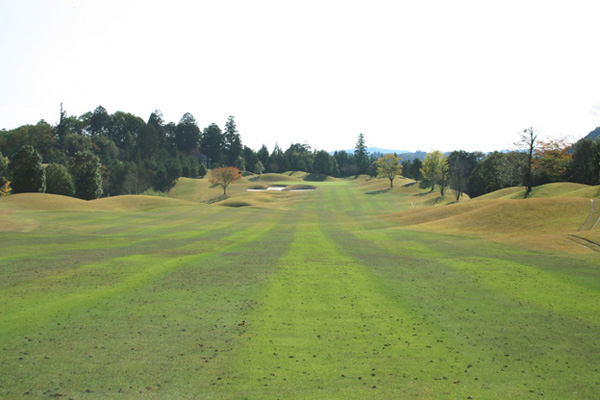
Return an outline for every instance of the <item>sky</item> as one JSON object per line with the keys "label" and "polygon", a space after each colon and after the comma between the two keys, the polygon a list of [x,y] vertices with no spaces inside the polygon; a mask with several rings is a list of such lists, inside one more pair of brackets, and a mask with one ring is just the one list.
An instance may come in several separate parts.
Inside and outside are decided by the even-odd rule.
{"label": "sky", "polygon": [[11,129],[43,119],[52,124],[58,123],[61,102],[67,114],[79,116],[101,105],[110,113],[125,111],[147,119],[154,110],[160,109],[166,122],[178,122],[186,111],[192,113],[201,129],[214,122],[223,127],[229,115],[234,116],[244,144],[256,150],[264,144],[271,150],[276,143],[285,150],[292,143],[308,144],[315,150],[353,149],[361,132],[368,146],[410,151],[487,151],[511,149],[525,128],[533,127],[541,139],[560,138],[575,141],[600,125],[600,1],[508,0],[496,1],[432,0],[414,1],[294,0],[144,1],[123,0],[0,0],[0,129]]}

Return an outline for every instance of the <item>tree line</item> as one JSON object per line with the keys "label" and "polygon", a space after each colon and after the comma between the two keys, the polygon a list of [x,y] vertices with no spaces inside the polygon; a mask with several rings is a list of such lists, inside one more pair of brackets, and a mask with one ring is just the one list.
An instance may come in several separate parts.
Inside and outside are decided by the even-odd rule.
{"label": "tree line", "polygon": [[52,125],[42,120],[35,125],[25,125],[12,130],[0,130],[0,194],[28,192],[46,192],[88,199],[125,194],[139,194],[150,190],[167,192],[180,177],[204,177],[208,168],[233,166],[242,171],[258,173],[297,170],[339,177],[367,173],[372,159],[367,152],[363,134],[359,135],[356,152],[337,152],[332,156],[325,151],[312,150],[308,144],[291,144],[285,152],[276,144],[271,153],[264,144],[258,151],[243,145],[234,117],[230,115],[222,130],[215,122],[201,130],[192,114],[186,112],[177,124],[164,121],[161,111],[154,111],[146,121],[135,115],[120,111],[110,114],[101,106],[80,116],[68,115],[61,107],[59,123]]}
{"label": "tree line", "polygon": [[[215,122],[201,130],[192,114],[186,112],[177,123],[165,122],[160,111],[154,111],[146,121],[135,115],[120,111],[110,114],[101,106],[80,116],[69,116],[61,107],[59,123],[54,126],[42,120],[35,125],[25,125],[12,130],[0,130],[0,194],[27,192],[46,192],[88,199],[125,194],[139,194],[150,190],[167,192],[180,177],[204,177],[208,169],[218,167],[233,167],[258,174],[267,172],[278,173],[294,170],[317,174],[344,177],[362,174],[377,176],[383,164],[377,164],[377,157],[367,152],[364,135],[359,133],[354,152],[337,151],[332,155],[323,150],[314,150],[307,144],[293,143],[284,151],[277,143],[271,153],[265,144],[257,151],[244,145],[233,115],[228,118],[222,129]],[[562,140],[538,141],[532,129],[525,131],[518,151],[489,153],[455,151],[446,155],[436,151],[428,153],[423,160],[403,161],[396,172],[430,187],[439,189],[442,194],[450,187],[457,195],[457,200],[463,192],[474,197],[508,186],[523,185],[530,191],[531,185],[559,181],[571,181],[594,185],[600,183],[600,139],[585,138],[570,146]]]}
{"label": "tree line", "polygon": [[555,182],[573,182],[591,185],[600,185],[600,139],[584,138],[571,145],[562,139],[539,140],[533,128],[526,128],[516,144],[517,150],[503,152],[497,151],[486,154],[478,152],[454,151],[446,155],[438,151],[428,153],[423,161],[416,159],[410,162],[403,162],[402,176],[419,181],[423,187],[431,187],[432,192],[437,186],[442,196],[448,188],[452,189],[458,201],[463,192],[474,198],[504,188],[514,186],[524,186],[527,197],[534,186]]}

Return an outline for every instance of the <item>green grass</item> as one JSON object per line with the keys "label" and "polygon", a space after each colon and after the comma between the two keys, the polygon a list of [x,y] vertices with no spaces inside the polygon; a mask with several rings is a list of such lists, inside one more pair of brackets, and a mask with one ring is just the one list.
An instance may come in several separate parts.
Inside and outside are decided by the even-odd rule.
{"label": "green grass", "polygon": [[[392,398],[504,399],[509,398],[597,398],[600,394],[600,273],[597,253],[568,240],[569,245],[541,249],[521,239],[529,236],[565,239],[589,213],[589,199],[487,200],[424,208],[438,196],[400,182],[390,191],[386,180],[359,179],[311,181],[315,191],[276,193],[245,192],[252,182],[241,182],[229,199],[211,205],[199,203],[220,195],[203,180],[182,180],[169,197],[118,197],[89,202],[38,194],[0,198],[0,244],[0,398],[65,398],[88,399],[125,398],[337,398],[341,399]],[[306,176],[292,172],[272,182],[298,185]],[[520,217],[532,214],[544,220],[546,228],[523,225]],[[511,236],[516,243],[495,240],[492,230]],[[598,232],[579,233],[592,240]],[[493,219],[499,209],[505,217]]]}

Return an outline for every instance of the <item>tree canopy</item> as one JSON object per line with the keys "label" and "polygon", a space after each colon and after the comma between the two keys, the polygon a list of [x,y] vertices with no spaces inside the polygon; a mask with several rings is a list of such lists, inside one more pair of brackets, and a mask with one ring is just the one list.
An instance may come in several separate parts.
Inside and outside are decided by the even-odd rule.
{"label": "tree canopy", "polygon": [[390,182],[390,188],[393,187],[393,181],[397,175],[402,174],[402,166],[399,162],[399,158],[393,154],[387,154],[380,158],[376,161],[377,171],[377,176],[382,175],[388,178]]}
{"label": "tree canopy", "polygon": [[10,162],[9,168],[12,179],[11,185],[13,193],[36,192],[45,192],[46,186],[46,180],[45,171],[42,164],[42,158],[39,152],[30,145],[24,145],[21,149]]}
{"label": "tree canopy", "polygon": [[[185,113],[177,123],[165,121],[160,110],[153,111],[147,120],[121,110],[111,114],[102,106],[78,116],[69,115],[61,105],[58,124],[54,126],[42,120],[33,125],[25,125],[9,131],[0,130],[0,192],[6,194],[12,186],[14,193],[24,190],[69,192],[64,168],[72,175],[76,197],[83,193],[77,189],[77,177],[71,166],[79,153],[92,154],[99,161],[97,189],[102,187],[102,195],[114,195],[143,192],[149,188],[167,192],[180,177],[203,177],[209,168],[236,166],[240,169],[258,173],[281,173],[294,170],[344,177],[367,173],[374,177],[378,172],[377,159],[383,155],[367,153],[365,134],[359,134],[353,151],[335,151],[333,155],[323,150],[314,149],[307,143],[292,143],[285,150],[276,143],[271,153],[264,144],[256,151],[244,145],[234,117],[230,115],[224,123],[223,131],[215,122],[200,130],[192,113]],[[448,184],[459,197],[464,192],[473,197],[507,186],[522,185],[528,190],[535,185],[566,180],[593,185],[600,184],[600,139],[592,137],[584,138],[572,145],[560,139],[539,140],[533,127],[524,130],[516,151],[490,153],[486,155],[461,151],[451,152],[446,162],[440,152],[430,152],[424,159],[410,158],[402,163],[402,174],[434,189],[437,184],[442,194]],[[46,170],[37,161],[32,163],[39,174],[37,183],[24,189],[25,170],[18,169],[24,146],[28,146],[39,155]],[[55,185],[59,177],[67,188],[57,189]],[[46,175],[46,190],[42,183],[42,175]]]}
{"label": "tree canopy", "polygon": [[241,174],[240,170],[234,167],[225,167],[223,168],[216,168],[211,170],[211,175],[209,181],[211,184],[221,186],[223,189],[223,195],[226,196],[227,194],[227,189],[229,185],[241,179]]}

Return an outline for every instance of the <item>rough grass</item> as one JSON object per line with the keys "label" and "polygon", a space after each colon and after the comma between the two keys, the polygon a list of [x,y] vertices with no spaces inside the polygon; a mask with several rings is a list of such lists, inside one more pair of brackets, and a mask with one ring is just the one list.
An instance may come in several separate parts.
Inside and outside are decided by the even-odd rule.
{"label": "rough grass", "polygon": [[522,187],[507,187],[509,188],[500,189],[496,191],[480,196],[476,197],[475,200],[494,199],[511,199],[519,197],[522,198],[526,190]]}
{"label": "rough grass", "polygon": [[[600,397],[600,273],[597,253],[572,241],[561,252],[490,241],[491,231],[513,236],[515,226],[530,228],[534,238],[567,237],[589,214],[589,199],[486,200],[425,209],[424,204],[436,197],[411,185],[387,190],[387,181],[362,178],[315,183],[319,190],[304,192],[233,192],[230,198],[214,205],[197,204],[206,191],[220,195],[201,180],[181,181],[172,193],[197,203],[169,202],[169,206],[149,207],[133,204],[127,198],[101,202],[70,203],[70,198],[50,198],[65,205],[46,210],[38,195],[0,199],[0,217],[16,225],[37,221],[29,230],[0,231],[0,398],[142,398],[345,398],[422,398],[493,399],[520,398],[587,399]],[[263,207],[219,207],[226,202],[245,202]],[[528,226],[521,218],[535,215],[544,225]],[[597,241],[600,230],[577,233],[582,237]]]}
{"label": "rough grass", "polygon": [[[552,183],[539,186],[533,188],[529,198],[565,197],[572,197],[595,198],[600,196],[600,186],[591,186],[582,184],[567,182],[560,182],[558,183]],[[525,195],[525,188],[521,187],[511,187],[502,189],[474,198],[478,200],[489,199],[523,199]]]}
{"label": "rough grass", "polygon": [[158,196],[144,195],[123,195],[121,196],[117,196],[99,199],[91,201],[92,204],[97,205],[97,204],[110,209],[129,210],[139,210],[163,207],[188,206],[192,205],[195,206],[196,204],[192,202],[184,200]]}
{"label": "rough grass", "polygon": [[2,197],[0,199],[0,204],[4,209],[21,210],[42,210],[46,211],[61,210],[82,211],[107,210],[112,208],[101,203],[90,202],[76,198],[52,194],[40,193],[22,193],[14,195]]}
{"label": "rough grass", "polygon": [[519,200],[487,199],[433,208],[422,208],[413,211],[383,216],[388,220],[411,229],[459,235],[477,236],[528,248],[561,252],[586,252],[590,250],[573,242],[569,234],[578,231],[588,218],[590,211],[590,200],[581,198],[558,198],[539,198]]}
{"label": "rough grass", "polygon": [[313,185],[300,184],[298,185],[291,185],[284,188],[283,191],[289,191],[308,190],[313,190],[317,189],[317,187]]}
{"label": "rough grass", "polygon": [[303,177],[291,176],[292,175],[273,173],[266,173],[261,175],[259,180],[257,181],[260,182],[268,182],[266,183],[275,182],[290,182],[299,181],[303,180]]}

